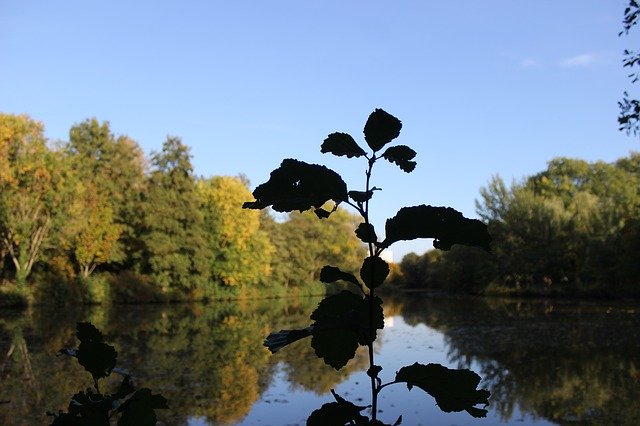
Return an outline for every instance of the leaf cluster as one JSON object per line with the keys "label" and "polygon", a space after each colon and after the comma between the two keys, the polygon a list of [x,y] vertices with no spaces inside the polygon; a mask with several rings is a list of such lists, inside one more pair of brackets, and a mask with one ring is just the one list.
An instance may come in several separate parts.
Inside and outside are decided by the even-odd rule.
{"label": "leaf cluster", "polygon": [[[339,204],[344,203],[354,208],[364,221],[355,228],[355,236],[368,248],[369,254],[361,263],[359,278],[333,265],[325,265],[320,272],[320,281],[327,284],[344,280],[354,291],[345,291],[326,297],[311,314],[312,324],[303,329],[285,330],[269,334],[264,343],[272,353],[296,341],[311,336],[311,344],[317,356],[337,370],[343,367],[354,357],[359,346],[368,347],[370,365],[367,373],[371,379],[372,395],[371,420],[360,413],[367,407],[356,406],[332,391],[336,401],[325,405],[311,414],[307,424],[382,424],[377,418],[377,395],[386,386],[401,382],[420,387],[433,396],[444,411],[466,411],[477,417],[486,415],[486,410],[474,408],[476,404],[488,404],[488,390],[478,391],[479,377],[468,370],[451,370],[439,365],[421,366],[417,364],[401,369],[393,382],[383,384],[378,376],[383,367],[374,364],[373,344],[377,331],[384,328],[382,301],[374,292],[383,285],[389,274],[389,264],[380,257],[382,251],[398,241],[420,238],[434,238],[434,247],[447,251],[455,244],[474,246],[490,251],[491,240],[485,224],[477,220],[468,219],[452,208],[421,205],[403,208],[393,217],[386,221],[385,237],[381,242],[374,227],[369,221],[369,205],[378,189],[369,185],[374,164],[381,159],[397,165],[403,172],[410,173],[416,168],[416,151],[405,145],[393,145],[381,150],[399,136],[402,122],[382,109],[376,109],[369,116],[364,127],[364,139],[370,151],[366,151],[347,133],[337,132],[330,134],[321,145],[321,152],[349,158],[364,158],[367,162],[365,188],[349,190],[339,174],[323,166],[286,158],[272,173],[268,181],[258,186],[253,193],[255,201],[244,202],[243,208],[260,209],[270,207],[279,212],[314,210],[319,219],[325,219],[335,212]],[[329,200],[336,204],[330,212],[321,208]],[[394,424],[401,424],[402,416]]]}
{"label": "leaf cluster", "polygon": [[[67,412],[46,413],[54,418],[51,426],[97,426],[102,425],[109,426],[111,417],[119,415],[118,426],[140,426],[155,425],[157,422],[156,409],[169,409],[166,399],[160,394],[152,394],[151,390],[147,388],[136,389],[133,383],[131,375],[116,369],[117,352],[114,347],[104,342],[103,334],[92,324],[88,322],[78,322],[76,326],[76,336],[81,341],[77,349],[69,348],[60,349],[59,354],[75,357],[80,365],[91,374],[94,384],[94,389],[90,388],[78,392],[71,399]],[[117,372],[124,377],[115,392],[110,394],[103,394],[99,388],[98,380],[109,376],[113,372]]]}

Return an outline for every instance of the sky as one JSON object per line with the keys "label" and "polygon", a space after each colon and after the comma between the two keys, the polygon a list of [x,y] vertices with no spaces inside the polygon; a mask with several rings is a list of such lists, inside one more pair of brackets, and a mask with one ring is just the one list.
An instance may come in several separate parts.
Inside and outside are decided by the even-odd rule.
{"label": "sky", "polygon": [[[364,147],[362,129],[370,112],[380,107],[403,121],[402,133],[393,143],[408,145],[418,152],[416,170],[408,175],[393,165],[376,163],[372,183],[383,190],[376,193],[371,205],[371,219],[381,236],[385,221],[402,207],[423,204],[454,207],[468,217],[476,217],[474,201],[493,175],[499,175],[509,183],[544,170],[548,161],[559,156],[611,162],[640,148],[640,140],[617,130],[618,105],[624,90],[635,93],[621,62],[624,48],[636,49],[638,35],[619,36],[626,0],[538,0],[380,1],[376,0],[278,1],[69,1],[0,0],[0,112],[25,113],[43,122],[50,140],[67,140],[70,127],[90,117],[110,122],[112,131],[135,138],[147,154],[160,150],[167,136],[178,136],[190,147],[195,173],[200,176],[245,174],[253,187],[265,181],[285,157],[325,165],[341,174],[352,191],[364,189],[365,160],[338,158],[319,152],[326,135],[337,131],[349,133]],[[396,262],[409,251],[421,253],[431,247],[431,241],[417,240],[391,246]]]}

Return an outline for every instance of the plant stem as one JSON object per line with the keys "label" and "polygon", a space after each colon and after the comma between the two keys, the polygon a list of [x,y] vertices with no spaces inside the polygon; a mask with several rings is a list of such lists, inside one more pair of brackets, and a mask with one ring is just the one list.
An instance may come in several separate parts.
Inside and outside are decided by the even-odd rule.
{"label": "plant stem", "polygon": [[[372,420],[376,421],[377,415],[377,394],[376,381],[377,373],[375,374],[370,374],[372,397]],[[372,286],[369,293],[369,336],[372,337],[375,332],[373,321],[374,299],[374,287]],[[370,180],[373,166],[376,160],[375,154],[368,160],[368,168],[366,172],[366,180],[365,191],[369,193],[370,187]],[[368,371],[374,373],[374,358],[373,339],[368,345],[370,367]],[[369,199],[364,202],[363,217],[366,224],[369,225]],[[372,242],[368,242],[369,254],[372,258],[375,255],[374,246]],[[375,271],[371,270],[372,276],[375,276]]]}

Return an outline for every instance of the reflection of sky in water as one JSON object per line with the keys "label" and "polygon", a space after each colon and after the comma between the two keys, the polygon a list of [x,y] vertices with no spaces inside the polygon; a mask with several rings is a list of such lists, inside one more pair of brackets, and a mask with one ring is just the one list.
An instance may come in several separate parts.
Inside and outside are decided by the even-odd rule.
{"label": "reflection of sky in water", "polygon": [[[380,375],[383,383],[392,381],[397,370],[404,366],[418,362],[423,364],[439,363],[450,368],[459,367],[449,362],[446,345],[442,334],[422,324],[411,326],[406,323],[400,315],[387,319],[386,326],[376,343],[376,363],[384,368]],[[400,414],[403,418],[402,425],[473,425],[515,424],[520,425],[550,425],[554,423],[526,418],[516,409],[511,419],[504,423],[490,407],[488,417],[484,419],[475,419],[465,412],[459,413],[445,413],[439,410],[432,397],[418,388],[408,391],[405,385],[398,384],[384,388],[381,392],[378,401],[379,413],[378,418],[384,422],[393,424]],[[268,388],[254,405],[249,413],[239,425],[304,425],[308,416],[323,404],[335,401],[330,393],[320,396],[312,392],[302,390],[298,387],[294,392],[282,368],[278,368]],[[364,371],[352,374],[335,389],[338,394],[358,405],[369,405],[371,401],[369,378]],[[190,419],[189,425],[195,426],[206,425],[206,420]],[[471,369],[480,373],[480,367],[472,364]]]}

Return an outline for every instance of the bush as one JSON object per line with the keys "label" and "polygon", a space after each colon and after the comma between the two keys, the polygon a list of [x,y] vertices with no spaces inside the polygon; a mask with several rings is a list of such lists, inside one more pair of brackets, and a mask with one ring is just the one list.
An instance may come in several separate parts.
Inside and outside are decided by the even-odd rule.
{"label": "bush", "polygon": [[143,303],[162,302],[170,300],[168,295],[162,293],[158,287],[154,285],[151,277],[149,276],[129,271],[123,271],[115,275],[111,276],[108,280],[111,292],[110,293],[111,300],[115,303]]}
{"label": "bush", "polygon": [[108,276],[101,274],[96,274],[85,278],[81,278],[80,282],[83,288],[84,303],[105,305],[111,303],[111,287],[109,281]]}

